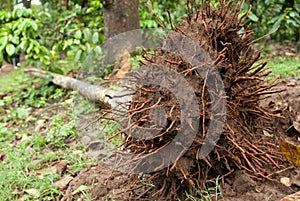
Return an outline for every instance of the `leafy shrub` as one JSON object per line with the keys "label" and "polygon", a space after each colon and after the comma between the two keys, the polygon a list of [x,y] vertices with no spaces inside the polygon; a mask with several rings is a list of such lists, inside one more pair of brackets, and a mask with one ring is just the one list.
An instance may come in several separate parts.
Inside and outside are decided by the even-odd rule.
{"label": "leafy shrub", "polygon": [[42,25],[40,21],[34,18],[33,14],[31,9],[24,9],[18,8],[10,12],[0,12],[0,64],[4,58],[8,62],[12,63],[12,57],[20,53],[26,53],[28,59],[34,61],[38,61],[42,62],[46,65],[50,65],[50,53],[48,49],[44,46],[40,44],[39,39],[40,35],[38,30],[41,29]]}
{"label": "leafy shrub", "polygon": [[[251,21],[254,32],[254,37],[259,37],[267,33],[277,31],[273,34],[271,34],[271,38],[279,41],[286,40],[290,40],[297,41],[299,40],[300,14],[300,4],[295,0],[263,0],[261,1],[253,1],[253,7],[249,15],[248,20],[249,24]],[[244,5],[244,9],[249,9],[251,4],[247,1]]]}

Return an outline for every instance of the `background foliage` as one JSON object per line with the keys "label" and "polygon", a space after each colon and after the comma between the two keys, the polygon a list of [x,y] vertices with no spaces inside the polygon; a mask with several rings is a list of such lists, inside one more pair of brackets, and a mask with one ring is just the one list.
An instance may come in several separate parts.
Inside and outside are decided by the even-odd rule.
{"label": "background foliage", "polygon": [[[68,0],[68,6],[65,5],[63,0],[42,0],[42,5],[32,5],[30,9],[22,9],[18,8],[14,9],[12,1],[5,0],[1,6],[2,10],[0,13],[0,63],[4,59],[10,63],[12,57],[20,53],[25,53],[28,62],[36,66],[41,66],[48,70],[59,73],[64,73],[73,68],[87,68],[93,71],[99,71],[99,74],[103,76],[106,69],[102,67],[101,59],[104,54],[101,47],[104,41],[104,27],[101,2],[97,0]],[[258,38],[270,32],[275,32],[263,40],[269,40],[291,42],[298,42],[300,48],[299,38],[300,30],[300,3],[295,0],[266,0],[260,1],[246,0],[244,4],[244,13],[250,8],[250,4],[253,6],[246,23],[255,31],[254,37]],[[152,0],[140,0],[140,12],[139,10],[141,28],[156,28],[160,27],[157,18],[169,29],[171,29],[170,18],[174,24],[186,16],[187,11],[186,4],[186,0],[168,0],[164,1]],[[210,2],[218,7],[218,1],[214,0]]]}

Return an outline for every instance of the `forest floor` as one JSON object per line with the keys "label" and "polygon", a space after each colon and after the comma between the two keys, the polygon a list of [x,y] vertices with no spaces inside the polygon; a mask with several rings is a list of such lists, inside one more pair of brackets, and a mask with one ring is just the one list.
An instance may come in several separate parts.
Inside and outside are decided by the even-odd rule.
{"label": "forest floor", "polygon": [[[107,138],[113,134],[117,129],[116,125],[101,121],[91,124],[102,112],[95,104],[91,103],[76,92],[66,90],[54,85],[48,80],[31,77],[23,72],[22,68],[15,70],[7,64],[5,68],[0,71],[0,200],[135,200],[150,200],[154,190],[154,185],[143,181],[148,176],[128,175],[113,170],[106,166],[101,160],[107,153]],[[234,200],[238,201],[247,200],[279,200],[286,196],[299,191],[300,189],[297,183],[297,167],[292,167],[276,176],[276,181],[257,181],[245,173],[238,170],[225,179],[214,180],[212,187],[199,189],[199,199],[186,195],[186,200]],[[264,50],[270,59],[269,64],[272,68],[273,73],[270,79],[279,78],[280,82],[279,87],[286,87],[287,91],[273,95],[262,102],[263,105],[271,110],[277,110],[282,113],[291,114],[289,118],[277,125],[285,130],[291,125],[293,120],[300,110],[300,57],[291,46],[284,46],[276,44],[270,44]],[[278,182],[283,176],[292,179],[295,183],[289,188]],[[101,130],[94,133],[95,129]],[[112,144],[118,144],[115,140]]]}

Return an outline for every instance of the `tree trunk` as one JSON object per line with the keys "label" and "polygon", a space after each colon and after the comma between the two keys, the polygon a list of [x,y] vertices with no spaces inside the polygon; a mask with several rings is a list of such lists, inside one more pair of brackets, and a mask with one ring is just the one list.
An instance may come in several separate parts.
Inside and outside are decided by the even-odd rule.
{"label": "tree trunk", "polygon": [[140,27],[139,20],[139,9],[138,11],[139,4],[139,0],[102,0],[103,7],[103,11],[105,30],[105,37],[108,38],[112,37],[118,34],[128,31],[141,28]]}
{"label": "tree trunk", "polygon": [[106,53],[106,56],[104,60],[104,64],[110,64],[115,63],[115,69],[121,63],[121,59],[122,55],[130,53],[130,49],[132,45],[132,38],[136,43],[141,37],[140,33],[136,31],[131,33],[127,33],[121,37],[115,38],[111,38],[119,34],[140,28],[139,15],[139,0],[101,0],[103,7],[104,24],[105,28],[104,34],[106,39],[105,49]]}
{"label": "tree trunk", "polygon": [[31,0],[22,0],[23,6],[28,9],[31,7]]}

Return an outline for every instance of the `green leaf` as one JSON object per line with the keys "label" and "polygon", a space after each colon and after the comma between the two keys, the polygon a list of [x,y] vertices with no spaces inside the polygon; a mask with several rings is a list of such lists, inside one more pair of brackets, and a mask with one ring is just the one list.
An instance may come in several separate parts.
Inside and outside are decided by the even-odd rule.
{"label": "green leaf", "polygon": [[31,20],[27,22],[29,23],[27,24],[31,24],[30,25],[34,31],[37,31],[38,29],[38,25],[35,21]]}
{"label": "green leaf", "polygon": [[102,50],[100,46],[96,46],[94,50],[95,53],[99,55],[102,53]]}
{"label": "green leaf", "polygon": [[105,40],[104,34],[100,34],[100,38],[99,36],[101,42],[104,42]]}
{"label": "green leaf", "polygon": [[82,36],[82,32],[79,30],[78,29],[75,33],[74,37],[77,39],[81,39]]}
{"label": "green leaf", "polygon": [[99,40],[99,33],[97,32],[96,31],[93,35],[92,42],[93,44],[97,44],[97,43]]}
{"label": "green leaf", "polygon": [[3,54],[0,50],[0,65],[2,65],[3,59]]}
{"label": "green leaf", "polygon": [[18,18],[22,17],[24,12],[24,10],[22,9],[17,9],[16,14]]}
{"label": "green leaf", "polygon": [[0,47],[0,51],[1,51],[6,47],[8,40],[8,36],[3,36],[5,37],[0,38],[0,45],[1,43]]}
{"label": "green leaf", "polygon": [[6,47],[6,51],[9,56],[12,56],[15,52],[15,46],[12,44],[8,44]]}
{"label": "green leaf", "polygon": [[39,47],[35,46],[34,49],[34,50],[38,55],[40,52],[40,51]]}
{"label": "green leaf", "polygon": [[33,47],[33,43],[30,43],[28,49],[26,51],[27,54],[30,53]]}
{"label": "green leaf", "polygon": [[273,1],[271,0],[265,0],[265,4],[268,5]]}
{"label": "green leaf", "polygon": [[76,190],[72,192],[72,195],[74,195],[81,192],[84,192],[90,189],[86,186],[84,185],[80,185],[82,186],[79,186]]}
{"label": "green leaf", "polygon": [[18,28],[18,29],[24,31],[25,30],[24,27],[27,26],[28,23],[27,20],[24,20],[23,22],[22,20]]}
{"label": "green leaf", "polygon": [[50,65],[50,57],[48,56],[42,56],[41,58],[42,62],[46,65]]}
{"label": "green leaf", "polygon": [[17,18],[17,12],[18,8],[16,9],[14,9],[12,13],[12,17],[15,18]]}
{"label": "green leaf", "polygon": [[92,13],[95,9],[94,7],[90,7],[86,10],[86,14]]}
{"label": "green leaf", "polygon": [[24,9],[23,16],[27,18],[31,16],[32,14],[33,13],[31,9],[26,9],[25,11]]}
{"label": "green leaf", "polygon": [[87,28],[86,27],[83,31],[84,36],[85,40],[89,42],[91,39],[91,33],[89,29]]}
{"label": "green leaf", "polygon": [[41,46],[40,48],[43,53],[46,54],[50,54],[49,50],[44,46]]}
{"label": "green leaf", "polygon": [[279,17],[279,18],[274,24],[272,27],[271,31],[269,32],[274,32],[278,30],[280,26],[282,19],[282,17]]}
{"label": "green leaf", "polygon": [[23,51],[25,51],[27,47],[27,42],[28,41],[24,40],[20,43],[19,48]]}
{"label": "green leaf", "polygon": [[92,52],[90,51],[92,50],[90,44],[88,43],[86,43],[86,50],[88,54]]}
{"label": "green leaf", "polygon": [[13,10],[12,15],[14,19],[16,19],[22,17],[24,10],[24,9],[17,8]]}
{"label": "green leaf", "polygon": [[50,66],[49,71],[55,73],[62,75],[65,73],[59,68],[54,66]]}
{"label": "green leaf", "polygon": [[250,12],[248,16],[248,17],[251,21],[258,22],[259,20],[259,19],[254,13]]}
{"label": "green leaf", "polygon": [[75,58],[74,57],[75,62],[78,62],[80,59],[82,52],[82,50],[78,50],[80,51],[77,51]]}
{"label": "green leaf", "polygon": [[19,20],[12,22],[13,25],[12,30],[16,30],[20,25],[21,21]]}
{"label": "green leaf", "polygon": [[16,36],[14,36],[10,35],[9,37],[9,41],[17,45],[17,44],[21,43],[19,41],[19,38]]}
{"label": "green leaf", "polygon": [[73,43],[77,45],[80,45],[81,43],[82,42],[78,39],[75,39]]}

